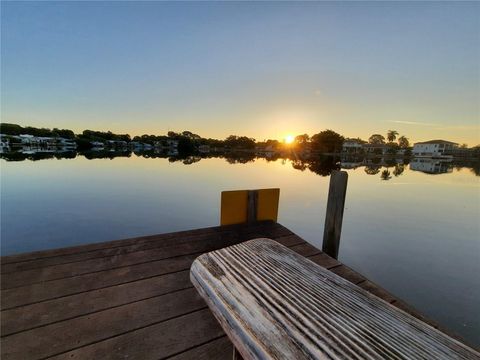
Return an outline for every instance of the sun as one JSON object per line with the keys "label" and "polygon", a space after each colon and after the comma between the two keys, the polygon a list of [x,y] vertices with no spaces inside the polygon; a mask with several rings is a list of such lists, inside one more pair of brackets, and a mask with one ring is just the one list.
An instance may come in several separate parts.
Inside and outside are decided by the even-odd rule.
{"label": "sun", "polygon": [[286,135],[284,141],[285,139],[285,143],[289,144],[293,143],[294,139],[294,136],[292,135]]}

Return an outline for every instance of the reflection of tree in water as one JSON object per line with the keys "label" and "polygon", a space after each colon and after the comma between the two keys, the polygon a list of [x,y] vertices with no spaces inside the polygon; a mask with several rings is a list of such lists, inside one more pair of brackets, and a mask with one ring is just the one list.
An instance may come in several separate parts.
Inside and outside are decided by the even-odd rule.
{"label": "reflection of tree in water", "polygon": [[54,157],[60,160],[61,159],[72,159],[76,158],[77,154],[77,152],[75,151],[67,151],[69,152],[55,153]]}
{"label": "reflection of tree in water", "polygon": [[364,170],[366,174],[371,175],[375,175],[379,173],[381,168],[380,166],[372,165],[367,165]]}
{"label": "reflection of tree in water", "polygon": [[111,159],[111,160],[117,157],[131,157],[131,151],[84,151],[86,152],[81,152],[81,155],[90,160],[97,159]]}
{"label": "reflection of tree in water", "polygon": [[387,158],[386,160],[385,158],[385,163],[387,167],[392,167],[396,165],[396,160],[393,158]]}
{"label": "reflection of tree in water", "polygon": [[404,171],[405,169],[405,165],[401,164],[396,164],[395,167],[393,171],[393,175],[396,177],[400,176]]}
{"label": "reflection of tree in water", "polygon": [[4,153],[0,154],[0,158],[1,158],[7,161],[23,161],[27,159],[28,155],[24,154],[20,152],[12,152],[10,153]]}
{"label": "reflection of tree in water", "polygon": [[473,165],[473,166],[470,170],[474,175],[479,176],[480,176],[480,162],[475,162]]}
{"label": "reflection of tree in water", "polygon": [[296,160],[292,160],[292,167],[297,170],[304,171],[308,168],[308,164],[306,161],[299,159],[294,159]]}
{"label": "reflection of tree in water", "polygon": [[392,178],[390,171],[387,169],[386,169],[382,171],[381,175],[381,179],[384,180],[388,180]]}
{"label": "reflection of tree in water", "polygon": [[308,163],[308,169],[313,172],[321,176],[329,176],[333,170],[339,170],[340,168],[340,164],[335,161],[334,157],[320,157],[316,159],[310,159]]}
{"label": "reflection of tree in water", "polygon": [[[168,157],[168,161],[171,163],[177,162],[181,162],[185,165],[190,165],[199,162],[202,158],[201,156],[197,155],[187,155],[183,154],[183,155],[172,156]],[[156,155],[156,157],[164,157],[166,156],[162,156]]]}
{"label": "reflection of tree in water", "polygon": [[243,164],[251,162],[254,162],[256,158],[257,157],[255,153],[243,152],[245,153],[229,153],[225,154],[225,158],[228,163],[232,164],[236,164],[238,163]]}
{"label": "reflection of tree in water", "polygon": [[4,159],[7,161],[21,161],[28,160],[35,161],[47,159],[54,159],[52,158],[61,159],[72,159],[76,157],[77,153],[74,151],[67,152],[60,152],[56,153],[50,152],[38,152],[32,153],[12,152],[0,154],[0,158]]}
{"label": "reflection of tree in water", "polygon": [[[150,158],[168,158],[169,162],[181,161],[184,165],[188,165],[199,162],[202,158],[224,158],[229,164],[242,164],[254,162],[257,157],[268,162],[281,160],[285,163],[289,159],[293,168],[302,172],[307,169],[321,176],[329,176],[333,170],[338,170],[342,167],[333,156],[310,156],[295,152],[281,153],[258,153],[243,151],[226,152],[214,151],[207,153],[182,153],[173,156],[166,150],[153,150],[139,151],[135,150],[134,154],[139,157]],[[80,155],[90,160],[132,156],[132,150],[68,151],[48,152],[42,151],[32,152],[23,150],[0,153],[0,158],[9,161],[22,161],[26,160],[35,161],[46,159],[73,159]],[[358,166],[362,166],[367,162],[371,162],[363,168],[366,174],[373,175],[379,174],[383,165],[387,170],[382,171],[381,180],[387,180],[402,175],[410,161],[407,157],[402,159],[403,164],[397,164],[394,159],[383,159],[379,157],[363,159],[357,157],[353,159],[359,163]],[[458,170],[467,169],[475,176],[480,176],[480,161],[473,159],[455,159],[447,166],[454,167]],[[349,158],[345,157],[341,159],[348,162]],[[392,171],[387,168],[393,167]]]}
{"label": "reflection of tree in water", "polygon": [[189,156],[183,160],[183,164],[188,165],[198,162],[202,159],[201,156]]}

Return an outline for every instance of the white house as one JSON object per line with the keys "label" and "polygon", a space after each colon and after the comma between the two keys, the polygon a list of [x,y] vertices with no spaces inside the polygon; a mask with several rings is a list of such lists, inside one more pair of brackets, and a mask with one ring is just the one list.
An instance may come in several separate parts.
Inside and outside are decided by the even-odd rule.
{"label": "white house", "polygon": [[431,141],[421,142],[415,143],[412,152],[414,156],[419,157],[447,157],[449,156],[444,154],[458,147],[459,144],[443,140],[429,140]]}
{"label": "white house", "polygon": [[363,147],[363,145],[359,142],[355,140],[345,140],[342,146],[342,151],[348,153],[356,153],[361,151]]}

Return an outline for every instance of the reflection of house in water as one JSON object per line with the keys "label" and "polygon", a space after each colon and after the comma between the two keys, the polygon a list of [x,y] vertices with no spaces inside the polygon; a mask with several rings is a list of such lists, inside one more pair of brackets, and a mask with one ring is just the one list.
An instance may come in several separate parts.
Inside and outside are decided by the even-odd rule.
{"label": "reflection of house in water", "polygon": [[419,171],[430,174],[435,174],[448,173],[452,172],[453,166],[450,160],[443,160],[427,158],[414,158],[410,163],[410,170]]}
{"label": "reflection of house in water", "polygon": [[341,168],[346,169],[355,169],[362,166],[377,167],[391,167],[404,164],[404,158],[378,157],[363,157],[343,155],[341,158]]}
{"label": "reflection of house in water", "polygon": [[353,156],[342,156],[341,159],[341,168],[346,169],[356,169],[357,167],[364,166],[365,164],[365,160],[364,158],[360,158]]}

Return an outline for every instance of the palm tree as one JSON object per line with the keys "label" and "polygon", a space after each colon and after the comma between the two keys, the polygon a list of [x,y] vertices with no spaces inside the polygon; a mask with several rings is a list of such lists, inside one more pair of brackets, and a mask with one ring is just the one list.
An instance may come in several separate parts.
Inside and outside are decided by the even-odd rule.
{"label": "palm tree", "polygon": [[400,136],[398,139],[398,143],[400,147],[405,149],[409,147],[410,146],[408,138],[407,138],[404,136]]}
{"label": "palm tree", "polygon": [[388,130],[387,134],[387,138],[389,142],[391,142],[395,141],[396,138],[399,133],[395,130]]}

